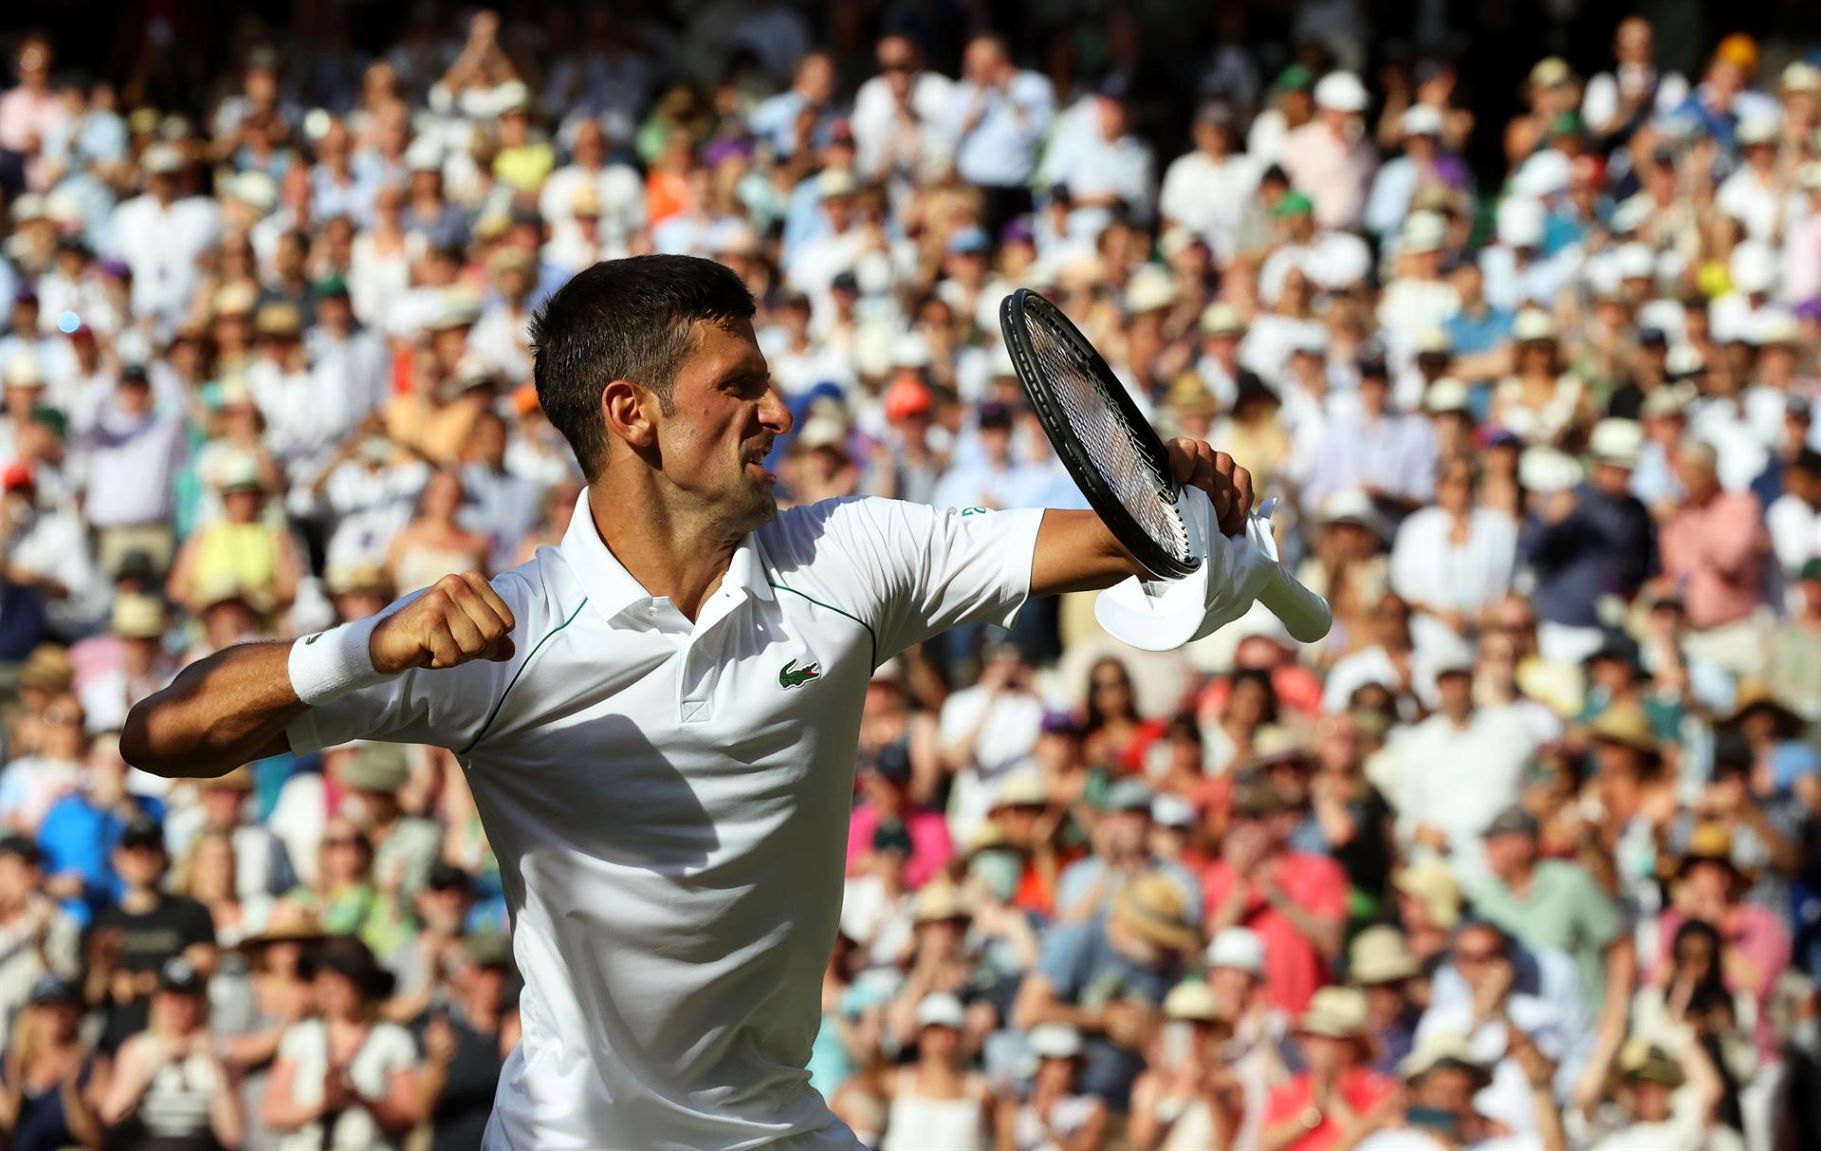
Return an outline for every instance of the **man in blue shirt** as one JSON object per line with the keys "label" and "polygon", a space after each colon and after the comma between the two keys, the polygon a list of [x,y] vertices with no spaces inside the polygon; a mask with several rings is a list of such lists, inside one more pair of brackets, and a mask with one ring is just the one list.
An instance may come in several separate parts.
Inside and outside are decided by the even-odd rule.
{"label": "man in blue shirt", "polygon": [[115,740],[103,739],[88,758],[87,788],[58,800],[48,811],[38,831],[38,843],[45,859],[45,890],[78,925],[86,927],[96,911],[117,899],[122,887],[111,860],[126,826],[142,814],[162,818],[163,805],[155,799],[131,794],[125,789],[126,765],[114,749]]}

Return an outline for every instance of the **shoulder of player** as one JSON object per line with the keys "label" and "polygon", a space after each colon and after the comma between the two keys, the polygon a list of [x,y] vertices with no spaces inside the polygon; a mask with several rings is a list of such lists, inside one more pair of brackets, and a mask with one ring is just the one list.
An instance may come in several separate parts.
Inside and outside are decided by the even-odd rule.
{"label": "shoulder of player", "polygon": [[553,628],[572,618],[588,597],[575,571],[563,559],[558,548],[541,546],[532,558],[514,568],[496,574],[490,581],[492,587],[512,610],[515,618],[514,637],[521,652]]}

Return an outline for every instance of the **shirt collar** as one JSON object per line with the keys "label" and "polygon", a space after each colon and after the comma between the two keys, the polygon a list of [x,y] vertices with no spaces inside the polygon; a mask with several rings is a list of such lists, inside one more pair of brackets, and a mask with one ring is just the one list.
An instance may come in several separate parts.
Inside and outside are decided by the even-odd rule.
{"label": "shirt collar", "polygon": [[[610,619],[631,606],[654,598],[612,553],[601,538],[593,520],[587,489],[583,490],[558,550],[580,579],[589,601]],[[755,536],[749,532],[737,546],[720,586],[763,601],[771,601],[775,596],[759,556]]]}

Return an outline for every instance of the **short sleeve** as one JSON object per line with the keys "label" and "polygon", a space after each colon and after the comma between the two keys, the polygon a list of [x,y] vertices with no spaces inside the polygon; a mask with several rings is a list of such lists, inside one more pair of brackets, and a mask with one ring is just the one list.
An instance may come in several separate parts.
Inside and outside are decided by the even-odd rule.
{"label": "short sleeve", "polygon": [[[515,655],[508,661],[477,660],[448,670],[413,669],[325,704],[307,709],[289,727],[286,732],[292,753],[303,754],[359,739],[437,746],[459,751],[468,747],[480,733],[510,681],[536,644],[526,638],[541,633],[544,602],[529,578],[517,570],[498,575],[490,582],[514,613]],[[381,615],[393,614],[424,593],[422,588],[384,608]]]}
{"label": "short sleeve", "polygon": [[1586,871],[1577,867],[1575,871],[1576,883],[1580,890],[1578,901],[1588,943],[1603,951],[1618,937],[1623,927],[1622,915],[1617,905],[1597,885]]}
{"label": "short sleeve", "polygon": [[1086,939],[1083,922],[1054,927],[1044,939],[1035,971],[1050,983],[1059,999],[1072,1001],[1080,992],[1080,966]]}
{"label": "short sleeve", "polygon": [[846,610],[857,610],[874,634],[879,663],[931,636],[963,624],[985,623],[1008,627],[1029,595],[1032,556],[1043,514],[1041,509],[991,511],[980,508],[940,510],[924,505],[871,497],[827,502],[788,513],[765,531],[767,554],[786,581],[805,573]]}

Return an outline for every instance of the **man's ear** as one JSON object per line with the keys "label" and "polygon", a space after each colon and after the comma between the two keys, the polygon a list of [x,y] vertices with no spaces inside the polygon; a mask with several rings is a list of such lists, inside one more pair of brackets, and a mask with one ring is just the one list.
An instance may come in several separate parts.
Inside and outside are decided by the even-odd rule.
{"label": "man's ear", "polygon": [[652,418],[657,406],[657,398],[649,391],[625,379],[614,379],[603,389],[601,400],[603,418],[609,434],[620,439],[636,450],[648,449],[656,444],[655,423]]}

